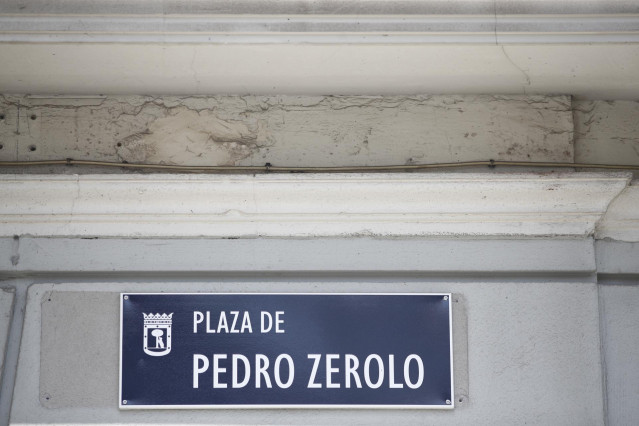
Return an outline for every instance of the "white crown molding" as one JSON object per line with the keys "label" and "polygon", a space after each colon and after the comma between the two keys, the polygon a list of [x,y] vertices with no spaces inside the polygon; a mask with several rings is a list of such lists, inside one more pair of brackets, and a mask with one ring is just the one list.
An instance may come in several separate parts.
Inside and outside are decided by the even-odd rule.
{"label": "white crown molding", "polygon": [[639,56],[639,2],[633,0],[305,0],[175,0],[151,1],[125,0],[1,0],[0,5],[0,92],[83,95],[106,94],[190,95],[203,94],[377,95],[382,94],[568,94],[588,99],[638,99],[637,60]]}
{"label": "white crown molding", "polygon": [[121,0],[4,0],[0,4],[0,13],[97,14],[194,14],[202,15],[211,14],[259,14],[284,15],[304,14],[327,15],[343,14],[354,15],[432,15],[437,14],[450,15],[473,14],[552,14],[639,13],[639,6],[635,0],[456,0],[277,0],[166,0],[160,1]]}
{"label": "white crown molding", "polygon": [[90,175],[70,176],[0,175],[0,236],[22,235],[68,237],[277,237],[341,237],[362,236],[399,237],[453,236],[462,237],[542,237],[549,236],[578,237],[591,236],[611,201],[629,184],[630,175],[609,173],[533,174],[356,174],[225,176],[197,175]]}
{"label": "white crown molding", "polygon": [[126,15],[122,14],[11,14],[0,14],[0,42],[43,43],[165,43],[263,44],[398,44],[461,43],[499,44],[614,43],[639,43],[639,14],[595,14],[509,15],[481,14],[405,15],[357,15],[287,14],[275,15],[253,14],[193,14],[189,15],[153,14]]}
{"label": "white crown molding", "polygon": [[414,44],[447,43],[513,44],[522,43],[542,44],[565,43],[627,43],[639,41],[639,3],[629,0],[594,1],[590,0],[467,0],[455,1],[429,0],[370,0],[348,1],[326,0],[248,0],[239,2],[230,0],[167,0],[159,2],[132,0],[28,0],[4,0],[0,5],[0,42],[57,43],[158,43],[167,44],[192,43],[239,44]]}

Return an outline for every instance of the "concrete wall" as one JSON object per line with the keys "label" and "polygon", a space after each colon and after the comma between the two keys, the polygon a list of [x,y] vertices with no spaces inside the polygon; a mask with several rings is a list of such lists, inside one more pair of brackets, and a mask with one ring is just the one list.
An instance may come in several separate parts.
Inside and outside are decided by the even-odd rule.
{"label": "concrete wall", "polygon": [[[518,424],[599,425],[604,423],[604,389],[600,345],[598,287],[591,272],[596,267],[592,240],[503,240],[432,240],[428,241],[352,239],[308,240],[304,249],[289,250],[290,240],[200,240],[198,253],[217,253],[206,269],[193,271],[189,265],[194,240],[138,240],[138,245],[129,245],[126,240],[92,239],[75,255],[62,248],[75,245],[71,239],[34,239],[36,251],[25,244],[19,251],[23,263],[30,266],[29,278],[3,283],[21,294],[20,317],[25,312],[21,340],[13,338],[11,345],[20,345],[20,351],[12,352],[11,367],[17,369],[11,413],[12,424],[60,423],[145,424],[308,424],[386,424],[391,421],[406,424]],[[267,410],[121,411],[117,408],[118,344],[118,293],[122,291],[295,292],[413,292],[452,291],[456,297],[454,307],[456,408],[452,411],[420,410]],[[405,253],[429,253],[425,262],[419,256],[405,262],[405,270],[392,270],[392,258],[403,259]],[[164,271],[139,271],[142,264],[161,267],[159,249],[175,263]],[[308,265],[305,260],[319,252],[332,252],[333,257],[323,257],[323,265]],[[243,262],[238,255],[249,243],[257,250]],[[65,271],[50,272],[57,258],[66,260]],[[267,265],[293,266],[290,271],[265,271]],[[281,253],[284,262],[269,261],[265,253]],[[243,266],[243,272],[229,272],[229,261]],[[505,255],[520,259],[515,272]],[[113,262],[109,266],[94,262],[96,257]],[[564,262],[546,262],[544,258],[563,258]],[[124,256],[112,257],[109,250],[119,250]],[[360,270],[348,272],[348,262]],[[226,251],[218,248],[224,242]]]}
{"label": "concrete wall", "polygon": [[[483,160],[571,162],[639,165],[638,108],[636,102],[573,101],[569,96],[428,96],[348,97],[303,96],[121,97],[14,96],[6,95],[0,98],[0,135],[0,161],[64,159],[188,165],[265,165],[310,167],[318,166],[402,165]],[[65,171],[60,168],[36,168],[30,172]],[[66,173],[102,170],[75,167]]]}
{"label": "concrete wall", "polygon": [[[629,173],[541,173],[203,176],[163,175],[3,175],[0,180],[0,267],[3,330],[8,330],[0,395],[1,422],[16,424],[68,423],[137,424],[363,424],[497,424],[622,425],[633,416],[634,383],[620,377],[634,377],[632,322],[638,261],[636,188]],[[453,411],[403,410],[264,410],[120,411],[117,406],[119,291],[233,292],[453,292],[454,306],[456,407]],[[627,291],[611,291],[614,280],[625,280]]]}
{"label": "concrete wall", "polygon": [[[618,259],[616,251],[637,258],[637,246],[633,243],[596,242],[592,239],[482,240],[442,239],[332,239],[292,240],[280,239],[198,240],[26,238],[17,247],[13,239],[2,239],[2,258],[19,258],[15,270],[3,265],[3,312],[6,316],[15,291],[16,303],[12,319],[2,393],[3,414],[11,418],[11,424],[58,424],[81,423],[122,424],[363,424],[488,424],[626,425],[635,419],[634,319],[638,298],[636,280],[626,278],[637,264]],[[153,292],[454,292],[454,308],[456,408],[451,412],[420,410],[269,410],[119,411],[117,406],[119,291]]]}
{"label": "concrete wall", "polygon": [[[359,175],[140,175],[139,170],[58,165],[0,169],[0,424],[291,424],[630,425],[639,423],[637,350],[639,291],[639,192],[629,173],[572,173],[556,169],[462,169],[460,174],[422,173]],[[636,1],[493,0],[489,1],[269,1],[5,0],[0,5],[0,161],[67,159],[190,165],[356,166],[496,160],[639,165],[639,9]],[[118,295],[119,291],[272,292],[453,292],[455,410],[118,410]]]}
{"label": "concrete wall", "polygon": [[[97,169],[63,168],[4,169],[0,182],[0,343],[3,363],[0,402],[0,423],[207,424],[388,424],[492,424],[626,425],[636,418],[634,340],[639,230],[637,186],[630,173],[507,173],[502,169],[487,173],[280,175],[85,175]],[[2,160],[73,158],[182,164],[237,164],[338,165],[460,161],[479,157],[509,160],[618,162],[637,164],[634,102],[576,101],[567,96],[257,97],[48,97],[7,95],[2,98]],[[265,410],[121,411],[117,409],[118,297],[119,291],[300,292],[454,292],[456,408],[452,411],[393,410]]]}
{"label": "concrete wall", "polygon": [[375,165],[470,161],[481,159],[532,161],[572,161],[574,156],[571,102],[569,97],[429,96],[391,97],[263,97],[259,96],[175,97],[116,97],[75,98],[4,96],[0,102],[0,112],[6,116],[0,123],[0,136],[4,146],[0,153],[0,160],[78,159],[116,162],[203,165],[262,165],[266,163],[283,166]]}

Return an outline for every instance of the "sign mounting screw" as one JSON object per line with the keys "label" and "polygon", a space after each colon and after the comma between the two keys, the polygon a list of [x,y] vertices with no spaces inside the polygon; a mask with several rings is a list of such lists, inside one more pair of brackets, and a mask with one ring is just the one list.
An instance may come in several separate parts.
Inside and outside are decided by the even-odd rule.
{"label": "sign mounting screw", "polygon": [[446,404],[449,405],[451,404],[451,400],[446,400]]}
{"label": "sign mounting screw", "polygon": [[122,401],[123,405],[125,405],[129,402],[126,400],[124,400]]}
{"label": "sign mounting screw", "polygon": [[126,294],[123,298],[125,299],[123,300],[128,300],[129,298],[128,294],[127,296]]}
{"label": "sign mounting screw", "polygon": [[448,296],[444,296],[443,299],[444,300],[448,300]]}

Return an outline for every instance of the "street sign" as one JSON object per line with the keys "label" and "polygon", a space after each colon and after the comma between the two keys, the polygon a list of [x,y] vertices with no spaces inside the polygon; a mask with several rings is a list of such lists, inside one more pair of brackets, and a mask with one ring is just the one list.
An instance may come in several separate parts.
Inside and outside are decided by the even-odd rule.
{"label": "street sign", "polygon": [[341,408],[452,408],[453,404],[451,294],[181,294],[121,293],[120,408],[318,408],[322,407]]}

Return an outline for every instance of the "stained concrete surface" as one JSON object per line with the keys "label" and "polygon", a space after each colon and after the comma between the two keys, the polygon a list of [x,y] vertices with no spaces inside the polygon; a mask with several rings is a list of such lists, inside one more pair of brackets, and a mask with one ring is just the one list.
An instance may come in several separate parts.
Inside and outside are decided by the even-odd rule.
{"label": "stained concrete surface", "polygon": [[[4,95],[0,100],[0,161],[62,159],[190,165],[262,166],[267,163],[282,166],[339,166],[431,163],[482,160],[567,162],[617,164],[639,164],[639,103],[630,101],[595,101],[575,100],[567,96],[501,96],[478,95],[452,96],[193,96],[189,97],[99,96],[38,96]],[[94,170],[77,168],[37,168],[28,172],[64,171],[70,173]],[[0,172],[8,173],[25,169],[3,168]]]}
{"label": "stained concrete surface", "polygon": [[[107,94],[193,95],[204,94],[379,95],[412,95],[418,93],[441,94],[571,94],[589,99],[639,99],[639,85],[636,78],[639,53],[639,43],[538,43],[544,39],[553,38],[556,34],[533,34],[532,43],[495,44],[494,26],[482,43],[403,43],[350,44],[338,35],[336,44],[276,43],[263,44],[203,42],[199,44],[161,43],[97,43],[90,33],[81,43],[54,42],[60,38],[37,34],[47,43],[1,43],[0,49],[3,65],[0,69],[0,93],[65,94],[84,95]],[[618,2],[569,1],[578,8]],[[633,35],[616,33],[606,40],[631,40]],[[533,1],[537,5],[543,3],[564,6],[568,1]],[[108,2],[121,13],[122,2]],[[425,3],[448,5],[452,2],[426,1]],[[449,36],[440,34],[440,41],[452,41]],[[201,2],[202,8],[209,8],[212,2]],[[121,34],[120,39],[131,39],[129,34]],[[403,5],[419,3],[402,1]]]}
{"label": "stained concrete surface", "polygon": [[530,161],[572,161],[574,156],[571,102],[568,96],[383,96],[363,97],[316,96],[102,97],[38,97],[6,95],[0,98],[0,111],[5,117],[0,123],[0,138],[5,146],[0,151],[0,160],[75,159],[137,163],[204,165],[248,165],[317,166],[381,165],[471,161],[483,159]]}
{"label": "stained concrete surface", "polygon": [[575,155],[575,162],[613,164],[639,164],[639,102],[627,101],[574,101],[575,138],[576,142]]}

